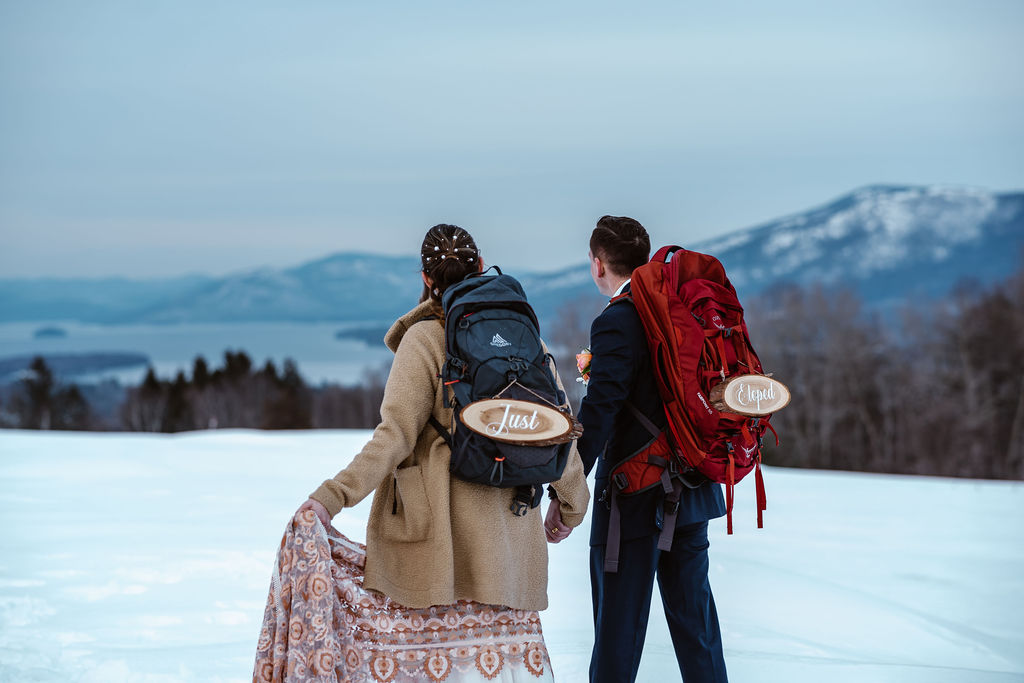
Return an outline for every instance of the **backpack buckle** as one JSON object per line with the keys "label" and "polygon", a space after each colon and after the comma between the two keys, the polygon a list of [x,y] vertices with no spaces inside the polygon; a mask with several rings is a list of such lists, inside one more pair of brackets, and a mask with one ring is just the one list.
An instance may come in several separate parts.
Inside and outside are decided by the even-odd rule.
{"label": "backpack buckle", "polygon": [[612,477],[613,482],[617,488],[621,491],[625,490],[629,484],[628,478],[623,472],[619,472]]}
{"label": "backpack buckle", "polygon": [[664,502],[664,511],[666,516],[676,515],[678,512],[680,504],[680,500],[672,500],[666,499]]}
{"label": "backpack buckle", "polygon": [[518,499],[514,499],[509,508],[515,517],[521,517],[526,515],[529,509],[529,505],[525,502]]}

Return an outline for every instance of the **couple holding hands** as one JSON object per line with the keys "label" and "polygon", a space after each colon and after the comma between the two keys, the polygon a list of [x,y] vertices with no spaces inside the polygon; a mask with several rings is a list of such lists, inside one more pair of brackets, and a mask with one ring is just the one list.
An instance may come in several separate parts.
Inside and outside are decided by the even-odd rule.
{"label": "couple holding hands", "polygon": [[[417,681],[446,682],[554,680],[537,612],[547,607],[547,544],[564,540],[592,508],[590,566],[595,636],[589,680],[595,683],[635,681],[642,652],[654,586],[657,579],[681,676],[686,683],[727,681],[719,624],[708,577],[708,520],[727,514],[720,486],[710,482],[682,489],[669,514],[662,487],[619,499],[613,515],[608,477],[615,464],[651,443],[651,427],[665,428],[665,418],[642,323],[633,305],[609,305],[592,323],[590,345],[592,356],[587,392],[576,416],[584,431],[571,447],[562,476],[547,487],[551,499],[543,519],[538,505],[519,515],[509,514],[516,490],[466,481],[451,474],[449,441],[437,425],[452,426],[454,415],[443,374],[446,359],[443,293],[485,265],[470,233],[444,223],[428,230],[421,247],[423,295],[419,304],[393,324],[384,341],[395,354],[380,410],[382,420],[368,442],[347,467],[323,484],[302,504],[281,542],[253,673],[255,681]],[[597,289],[612,301],[629,291],[631,273],[650,259],[650,240],[644,227],[632,218],[605,216],[598,221],[589,242],[590,271]],[[374,491],[364,548],[333,529],[331,517],[364,499]],[[586,478],[596,465],[593,506]]]}

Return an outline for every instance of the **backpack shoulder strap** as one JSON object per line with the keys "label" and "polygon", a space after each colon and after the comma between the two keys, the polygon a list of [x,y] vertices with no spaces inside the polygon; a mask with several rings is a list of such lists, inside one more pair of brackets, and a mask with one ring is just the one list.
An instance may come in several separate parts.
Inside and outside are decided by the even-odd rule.
{"label": "backpack shoulder strap", "polygon": [[453,447],[452,435],[441,422],[432,415],[428,419],[428,424],[436,430],[444,440],[451,450]]}
{"label": "backpack shoulder strap", "polygon": [[635,303],[633,300],[632,295],[630,291],[625,291],[610,299],[607,306],[611,306],[620,302],[625,301],[629,303]]}

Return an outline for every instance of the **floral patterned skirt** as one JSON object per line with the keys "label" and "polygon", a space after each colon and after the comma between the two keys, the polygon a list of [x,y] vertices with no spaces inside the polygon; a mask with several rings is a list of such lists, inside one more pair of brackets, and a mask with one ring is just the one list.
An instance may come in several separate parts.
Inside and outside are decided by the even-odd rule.
{"label": "floral patterned skirt", "polygon": [[344,537],[332,527],[326,531],[311,509],[296,514],[285,533],[276,560],[254,667],[253,682],[319,681],[337,683],[387,683],[426,682],[467,683],[487,681],[506,683],[553,681],[538,613],[467,601],[420,609],[407,608],[363,587],[365,547]]}

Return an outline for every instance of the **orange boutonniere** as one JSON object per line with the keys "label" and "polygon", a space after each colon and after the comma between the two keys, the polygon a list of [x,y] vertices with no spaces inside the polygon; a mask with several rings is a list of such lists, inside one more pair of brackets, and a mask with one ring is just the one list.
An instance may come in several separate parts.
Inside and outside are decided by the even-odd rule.
{"label": "orange boutonniere", "polygon": [[577,377],[577,382],[581,382],[585,385],[587,385],[590,378],[592,355],[589,348],[585,348],[576,354],[577,367],[581,377]]}

